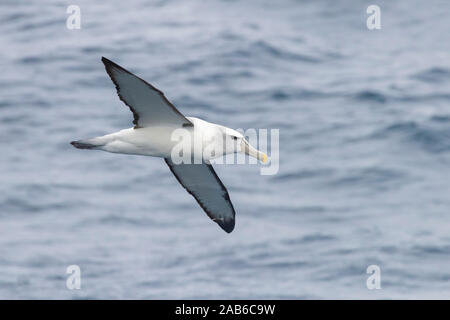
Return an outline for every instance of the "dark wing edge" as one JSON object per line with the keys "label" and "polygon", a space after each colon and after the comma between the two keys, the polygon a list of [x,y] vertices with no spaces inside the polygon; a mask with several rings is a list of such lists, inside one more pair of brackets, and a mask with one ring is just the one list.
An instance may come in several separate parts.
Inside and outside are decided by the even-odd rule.
{"label": "dark wing edge", "polygon": [[[221,187],[224,194],[224,200],[227,201],[231,208],[232,212],[232,218],[230,219],[221,220],[216,218],[215,214],[208,209],[205,204],[202,203],[195,193],[190,190],[183,184],[181,180],[178,176],[173,167],[177,166],[171,162],[170,159],[164,158],[164,159],[168,166],[171,171],[178,181],[188,193],[192,195],[200,206],[205,212],[208,216],[211,219],[219,225],[222,229],[228,233],[230,233],[234,230],[235,224],[235,211],[227,190],[220,179],[217,175],[214,169],[211,164],[204,163],[215,178],[217,182]],[[199,164],[191,164],[194,165],[201,165]]]}
{"label": "dark wing edge", "polygon": [[160,96],[164,102],[178,114],[184,118],[186,122],[182,125],[185,127],[192,127],[193,123],[186,118],[182,113],[178,111],[174,105],[166,98],[163,92],[156,88],[152,85],[141,78],[137,76],[110,60],[102,56],[102,61],[105,67],[105,69],[115,86],[117,94],[122,102],[129,107],[130,110],[133,114],[134,120],[133,118],[134,129],[140,128],[138,123],[139,119],[139,115],[137,111],[130,105],[127,102],[123,97],[120,92],[120,87],[114,77],[113,73],[111,72],[111,68],[116,68],[135,77],[141,81],[146,85],[152,90],[156,91]]}

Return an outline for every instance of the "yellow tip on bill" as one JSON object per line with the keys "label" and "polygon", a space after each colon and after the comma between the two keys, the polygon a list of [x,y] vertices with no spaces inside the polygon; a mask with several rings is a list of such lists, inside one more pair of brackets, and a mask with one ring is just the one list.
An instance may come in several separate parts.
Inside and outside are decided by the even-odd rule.
{"label": "yellow tip on bill", "polygon": [[265,163],[267,162],[267,155],[265,154],[263,154],[263,158],[262,162]]}

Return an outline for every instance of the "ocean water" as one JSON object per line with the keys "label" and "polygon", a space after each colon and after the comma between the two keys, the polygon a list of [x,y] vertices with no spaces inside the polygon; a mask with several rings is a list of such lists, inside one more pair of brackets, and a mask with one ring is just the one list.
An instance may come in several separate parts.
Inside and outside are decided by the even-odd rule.
{"label": "ocean water", "polygon": [[[0,299],[179,299],[183,298],[290,299],[381,299],[450,298],[450,26],[448,1],[265,1],[142,1],[73,1],[81,8],[81,30],[66,29],[68,1],[1,1],[0,10]],[[182,113],[235,128],[279,129],[279,173],[261,176],[259,165],[215,165],[216,171],[227,187],[237,213],[235,230],[228,235],[212,222],[173,177],[162,159],[77,150],[68,143],[73,140],[105,134],[131,126],[132,115],[118,98],[99,58],[104,55],[160,88]],[[381,7],[381,30],[368,30],[366,8],[373,3]],[[68,265],[78,265],[81,270],[81,290],[69,290],[66,286]],[[381,289],[369,290],[366,285],[368,265],[378,265],[381,272]]]}

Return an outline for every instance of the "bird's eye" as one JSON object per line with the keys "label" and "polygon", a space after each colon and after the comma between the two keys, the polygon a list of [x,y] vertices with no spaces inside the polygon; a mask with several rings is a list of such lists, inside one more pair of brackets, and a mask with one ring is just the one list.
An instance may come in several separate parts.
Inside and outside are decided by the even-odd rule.
{"label": "bird's eye", "polygon": [[239,137],[233,136],[231,137],[235,140],[239,139],[237,138]]}

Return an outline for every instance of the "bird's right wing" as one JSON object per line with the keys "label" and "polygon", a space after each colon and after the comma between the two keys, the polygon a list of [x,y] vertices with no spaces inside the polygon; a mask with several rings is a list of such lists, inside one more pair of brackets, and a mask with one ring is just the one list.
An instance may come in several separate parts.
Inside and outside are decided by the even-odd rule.
{"label": "bird's right wing", "polygon": [[106,58],[102,57],[102,61],[108,74],[116,87],[117,93],[122,101],[129,107],[133,114],[134,118],[133,122],[135,129],[158,124],[175,124],[180,127],[193,126],[193,124],[178,111],[173,104],[170,103],[161,91],[154,87],[150,84],[120,66]]}
{"label": "bird's right wing", "polygon": [[196,200],[209,217],[228,233],[233,231],[235,224],[235,212],[226,188],[218,177],[211,164],[174,164],[170,159],[165,158],[166,163],[179,182]]}

